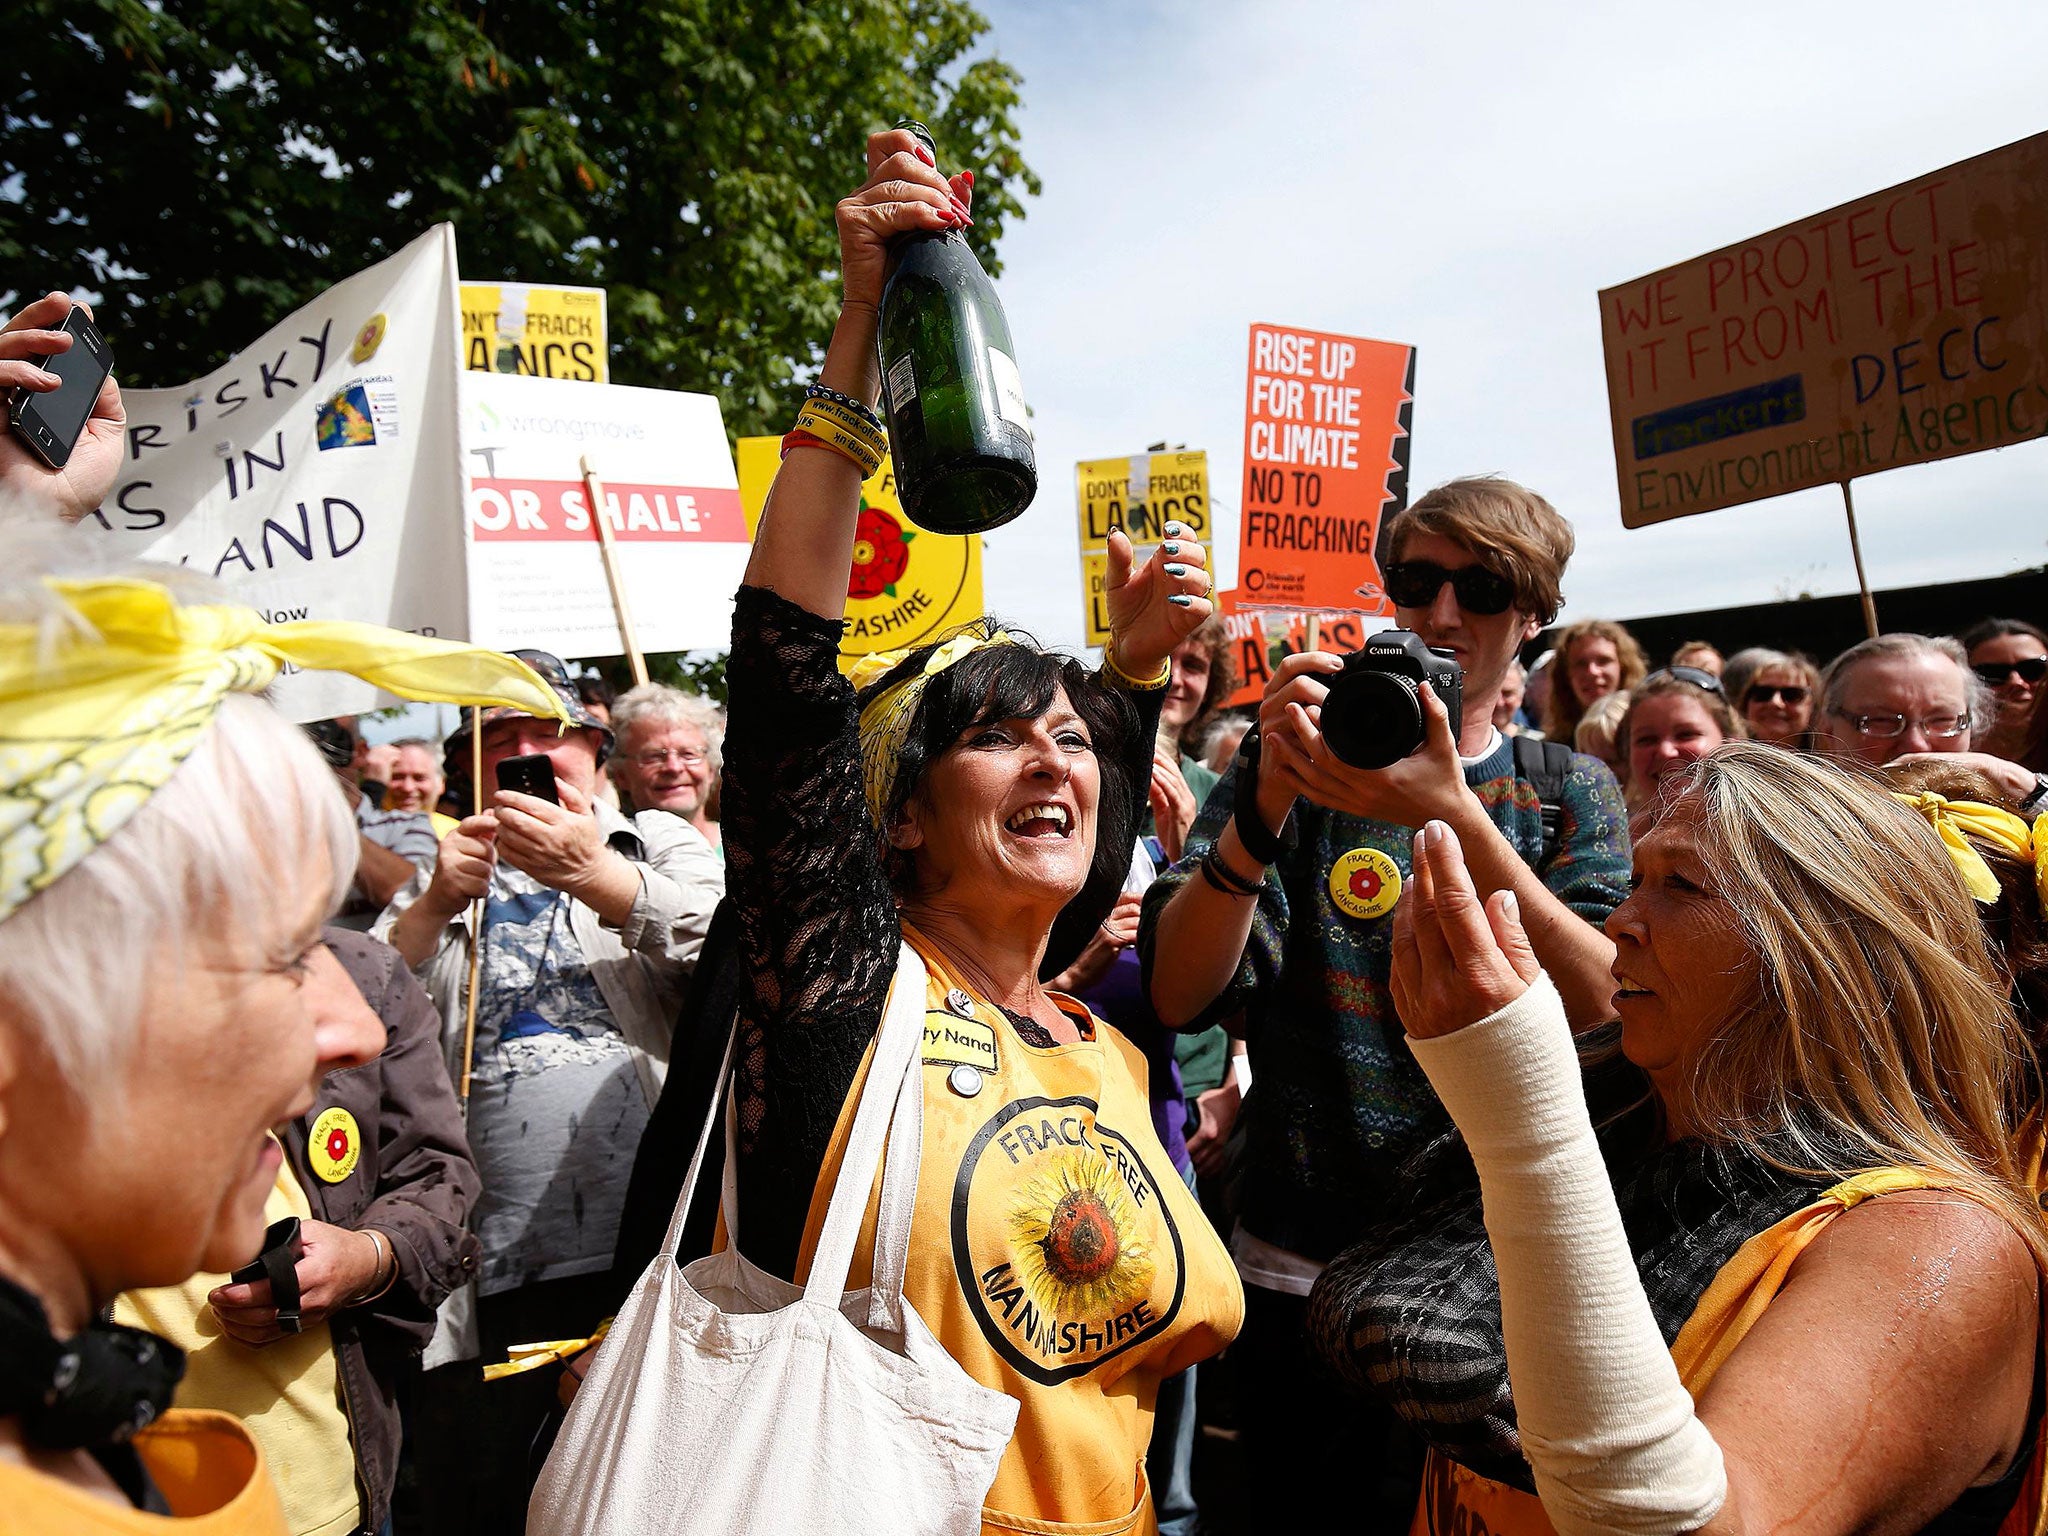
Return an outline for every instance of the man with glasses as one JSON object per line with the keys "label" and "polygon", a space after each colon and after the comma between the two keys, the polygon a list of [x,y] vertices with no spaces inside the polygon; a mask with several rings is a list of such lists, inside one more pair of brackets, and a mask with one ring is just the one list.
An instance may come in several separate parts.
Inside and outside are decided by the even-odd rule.
{"label": "man with glasses", "polygon": [[706,699],[663,684],[651,683],[633,688],[613,705],[612,724],[619,738],[619,755],[612,765],[613,778],[635,811],[662,810],[688,821],[716,850],[721,847],[718,823],[709,812],[721,764],[723,722],[718,708]]}
{"label": "man with glasses", "polygon": [[1837,656],[1822,676],[1822,720],[1817,724],[1821,742],[1837,754],[1876,768],[1897,760],[1933,755],[1960,759],[1987,775],[2003,797],[2025,813],[2048,808],[2048,779],[2006,759],[1975,750],[1975,727],[1992,716],[1991,691],[1972,669],[1963,643],[1951,637],[1898,633],[1866,640]]}
{"label": "man with glasses", "polygon": [[1504,739],[1492,720],[1496,698],[1519,648],[1554,620],[1574,534],[1544,498],[1502,478],[1474,477],[1438,487],[1397,517],[1381,542],[1396,622],[1455,658],[1464,674],[1460,719],[1432,700],[1424,746],[1387,769],[1359,770],[1336,760],[1316,729],[1315,713],[1344,658],[1322,652],[1290,657],[1274,672],[1255,731],[1203,808],[1180,861],[1147,895],[1139,943],[1152,1005],[1168,1026],[1194,1030],[1239,1016],[1256,1075],[1241,1116],[1246,1138],[1234,1248],[1248,1297],[1245,1328],[1231,1348],[1247,1477],[1271,1523],[1323,1524],[1340,1507],[1365,1529],[1406,1527],[1417,1475],[1387,1455],[1394,1424],[1384,1411],[1345,1394],[1310,1353],[1304,1326],[1310,1290],[1321,1269],[1365,1227],[1396,1213],[1404,1159],[1450,1124],[1406,1047],[1389,990],[1393,911],[1409,872],[1413,831],[1435,818],[1456,830],[1480,894],[1512,889],[1536,950],[1580,1028],[1611,1018],[1613,950],[1598,926],[1625,896],[1631,855],[1622,796],[1607,768],[1558,744]]}

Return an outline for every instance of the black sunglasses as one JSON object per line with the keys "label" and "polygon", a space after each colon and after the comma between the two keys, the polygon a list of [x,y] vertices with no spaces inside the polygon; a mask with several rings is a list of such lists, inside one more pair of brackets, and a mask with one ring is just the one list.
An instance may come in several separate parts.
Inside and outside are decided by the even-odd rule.
{"label": "black sunglasses", "polygon": [[1460,608],[1473,615],[1490,616],[1504,612],[1514,604],[1514,588],[1509,579],[1479,564],[1453,570],[1429,561],[1417,560],[1392,563],[1384,573],[1384,589],[1398,608],[1421,609],[1433,603],[1444,585],[1449,583]]}
{"label": "black sunglasses", "polygon": [[1989,662],[1974,664],[1973,670],[1986,684],[1994,688],[2003,686],[2015,675],[2028,685],[2039,684],[2048,673],[2048,655],[2009,662]]}
{"label": "black sunglasses", "polygon": [[1662,668],[1645,678],[1645,684],[1667,678],[1677,679],[1716,695],[1723,694],[1723,687],[1720,677],[1703,669],[1681,665]]}
{"label": "black sunglasses", "polygon": [[1802,685],[1753,684],[1744,698],[1745,707],[1752,704],[1782,701],[1785,705],[1796,706],[1805,702],[1809,698],[1810,690]]}

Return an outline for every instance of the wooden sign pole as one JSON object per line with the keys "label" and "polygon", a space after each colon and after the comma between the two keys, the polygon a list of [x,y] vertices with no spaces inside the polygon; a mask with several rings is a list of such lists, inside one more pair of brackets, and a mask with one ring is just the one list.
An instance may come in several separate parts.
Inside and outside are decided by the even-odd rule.
{"label": "wooden sign pole", "polygon": [[1850,480],[1845,478],[1840,484],[1844,501],[1851,547],[1860,593],[1862,610],[1868,636],[1875,639],[1879,630],[1874,598],[1866,577],[1855,514]]}
{"label": "wooden sign pole", "polygon": [[582,477],[593,523],[597,531],[602,560],[622,641],[636,685],[646,685],[649,675],[638,643],[627,597],[618,570],[613,539],[608,518],[604,513],[604,488],[588,455],[581,458]]}
{"label": "wooden sign pole", "polygon": [[[487,891],[472,903],[469,915],[469,950],[468,983],[465,1001],[465,1024],[459,1099],[465,1121],[470,1094],[484,927],[484,910],[488,895]],[[473,705],[470,710],[472,791],[471,814],[480,814],[486,805],[482,775],[483,755],[481,709]]]}

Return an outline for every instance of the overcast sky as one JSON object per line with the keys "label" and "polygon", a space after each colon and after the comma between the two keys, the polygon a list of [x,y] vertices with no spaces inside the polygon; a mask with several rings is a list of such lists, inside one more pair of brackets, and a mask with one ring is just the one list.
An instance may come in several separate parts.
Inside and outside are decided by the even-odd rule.
{"label": "overcast sky", "polygon": [[[1022,520],[990,537],[989,607],[1055,643],[1080,644],[1074,464],[1167,440],[1209,450],[1224,542],[1236,541],[1248,323],[1265,321],[1408,342],[1419,347],[1412,468],[1414,492],[1465,472],[1502,471],[1544,492],[1576,525],[1580,548],[1566,583],[1571,615],[1628,617],[1855,589],[1839,494],[1830,487],[1630,532],[1620,526],[1599,333],[1596,291],[2048,128],[2048,2],[1925,6],[1878,0],[1823,4],[1225,4],[1199,0],[983,0],[995,50],[1024,73],[1024,151],[1046,188],[1004,240],[1001,288],[1036,418],[1041,494]],[[1875,587],[1993,574],[2048,563],[2048,441],[1865,478],[1855,488],[1866,559]]]}

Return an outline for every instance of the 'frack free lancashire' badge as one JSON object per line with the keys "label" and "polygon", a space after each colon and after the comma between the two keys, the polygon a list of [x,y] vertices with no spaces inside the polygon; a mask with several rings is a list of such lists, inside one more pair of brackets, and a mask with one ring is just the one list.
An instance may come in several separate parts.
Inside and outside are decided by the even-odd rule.
{"label": "'frack free lancashire' badge", "polygon": [[308,1159],[313,1171],[323,1182],[339,1184],[351,1175],[359,1162],[361,1150],[359,1125],[347,1110],[336,1106],[323,1111],[314,1122],[308,1144]]}
{"label": "'frack free lancashire' badge", "polygon": [[1392,910],[1398,900],[1402,887],[1402,878],[1398,867],[1390,856],[1375,848],[1361,846],[1341,855],[1332,866],[1329,881],[1331,898],[1337,907],[1350,916],[1362,919],[1377,918]]}

